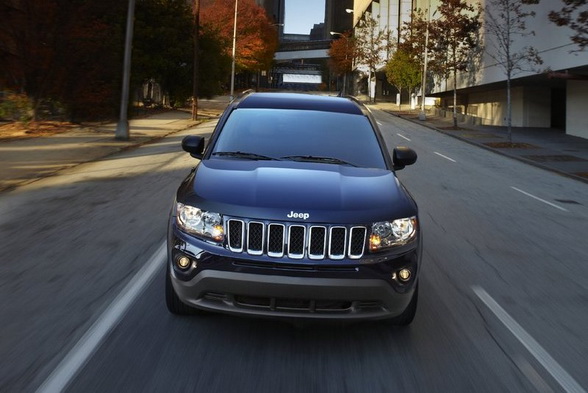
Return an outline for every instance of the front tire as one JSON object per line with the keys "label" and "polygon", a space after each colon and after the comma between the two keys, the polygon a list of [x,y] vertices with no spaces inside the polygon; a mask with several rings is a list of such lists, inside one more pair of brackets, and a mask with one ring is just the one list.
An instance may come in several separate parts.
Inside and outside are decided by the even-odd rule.
{"label": "front tire", "polygon": [[389,322],[391,325],[398,326],[407,326],[411,324],[416,314],[418,299],[418,292],[419,288],[417,283],[413,294],[410,302],[407,307],[403,312],[403,313],[396,317],[392,318]]}
{"label": "front tire", "polygon": [[176,293],[174,289],[171,281],[171,277],[170,268],[168,267],[166,272],[165,293],[166,305],[169,312],[176,315],[191,315],[200,314],[199,310],[187,305],[180,300]]}

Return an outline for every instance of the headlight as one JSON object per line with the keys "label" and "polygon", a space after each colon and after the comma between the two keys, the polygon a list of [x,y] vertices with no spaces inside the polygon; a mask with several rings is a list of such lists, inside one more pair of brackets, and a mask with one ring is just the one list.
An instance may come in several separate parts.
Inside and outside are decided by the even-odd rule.
{"label": "headlight", "polygon": [[372,224],[370,239],[370,251],[376,251],[391,247],[404,245],[414,240],[417,234],[417,217],[410,217],[389,221],[377,222]]}
{"label": "headlight", "polygon": [[176,203],[176,221],[178,226],[183,230],[190,233],[211,239],[218,242],[222,242],[224,239],[224,232],[222,216],[217,213],[202,210],[198,208],[180,203]]}

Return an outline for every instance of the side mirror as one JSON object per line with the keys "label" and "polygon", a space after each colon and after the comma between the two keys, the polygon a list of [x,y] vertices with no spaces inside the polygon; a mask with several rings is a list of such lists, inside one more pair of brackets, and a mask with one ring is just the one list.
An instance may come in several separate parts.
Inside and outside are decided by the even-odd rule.
{"label": "side mirror", "polygon": [[417,155],[415,151],[407,147],[402,146],[398,146],[393,149],[393,162],[395,170],[402,170],[405,166],[414,164],[417,159]]}
{"label": "side mirror", "polygon": [[182,141],[182,149],[187,152],[193,157],[198,159],[202,159],[204,150],[205,142],[204,137],[193,135],[189,135],[184,137]]}

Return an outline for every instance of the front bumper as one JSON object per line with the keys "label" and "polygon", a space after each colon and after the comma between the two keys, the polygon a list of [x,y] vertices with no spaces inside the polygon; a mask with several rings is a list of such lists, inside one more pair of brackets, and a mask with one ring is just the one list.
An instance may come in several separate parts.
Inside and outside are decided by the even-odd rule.
{"label": "front bumper", "polygon": [[[395,254],[380,254],[376,257],[334,262],[300,261],[296,263],[287,263],[266,257],[253,257],[243,254],[236,254],[216,245],[212,245],[183,233],[171,224],[168,241],[168,259],[170,280],[175,291],[181,301],[195,308],[230,314],[306,320],[326,319],[331,320],[362,320],[391,318],[400,315],[411,301],[416,285],[420,263],[420,240]],[[408,268],[414,273],[408,282],[399,282],[392,274],[402,268]],[[188,269],[180,269],[175,262],[179,256],[187,256],[192,262]]]}
{"label": "front bumper", "polygon": [[189,281],[177,280],[172,273],[172,284],[179,298],[185,303],[200,309],[234,314],[285,318],[308,319],[379,319],[393,317],[401,314],[408,305],[412,296],[413,289],[402,294],[397,292],[385,280],[371,279],[355,280],[351,279],[294,277],[208,270],[204,270]]}

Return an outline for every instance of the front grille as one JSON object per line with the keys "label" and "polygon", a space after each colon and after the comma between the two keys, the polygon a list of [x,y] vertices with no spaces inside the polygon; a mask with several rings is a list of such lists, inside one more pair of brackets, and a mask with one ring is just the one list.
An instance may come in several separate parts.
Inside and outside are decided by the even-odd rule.
{"label": "front grille", "polygon": [[313,260],[329,259],[334,260],[341,260],[345,258],[358,259],[362,257],[364,252],[367,233],[367,228],[363,226],[332,226],[310,225],[295,223],[270,223],[255,221],[247,221],[239,219],[231,219],[227,220],[228,247],[233,252],[240,253],[245,252],[251,255],[265,255],[276,258],[286,257],[292,259],[300,259],[307,258]]}

